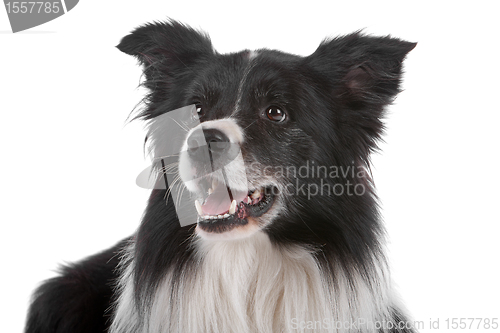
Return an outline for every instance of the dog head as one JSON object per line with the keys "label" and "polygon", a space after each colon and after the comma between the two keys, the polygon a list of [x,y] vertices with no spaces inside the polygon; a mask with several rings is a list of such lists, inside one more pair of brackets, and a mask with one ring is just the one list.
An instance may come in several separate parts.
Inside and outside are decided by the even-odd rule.
{"label": "dog head", "polygon": [[[374,150],[383,130],[383,111],[399,91],[402,61],[415,44],[388,37],[372,37],[357,33],[324,41],[313,54],[304,57],[266,49],[228,54],[220,54],[214,50],[208,36],[174,21],[144,25],[123,38],[118,47],[122,51],[136,57],[144,67],[144,86],[149,89],[140,117],[150,122],[150,137],[155,157],[164,156],[163,147],[179,140],[179,152],[176,156],[177,173],[182,184],[195,198],[194,204],[198,213],[196,231],[203,238],[226,239],[246,237],[260,230],[279,231],[280,237],[286,237],[288,231],[311,230],[314,234],[321,233],[321,216],[342,216],[355,200],[371,200],[372,193],[369,178],[365,171],[368,164],[370,152]],[[162,130],[161,115],[189,105],[187,119],[177,124],[184,131],[174,139]],[[304,229],[304,219],[318,219],[317,227]],[[349,183],[351,192],[361,185],[354,197],[348,195]]]}

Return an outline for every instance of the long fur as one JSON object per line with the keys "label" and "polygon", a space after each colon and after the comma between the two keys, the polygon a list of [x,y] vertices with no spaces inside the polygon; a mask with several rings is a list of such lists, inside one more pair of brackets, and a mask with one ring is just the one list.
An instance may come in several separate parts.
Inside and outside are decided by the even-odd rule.
{"label": "long fur", "polygon": [[[280,332],[284,331],[349,332],[353,322],[363,332],[367,332],[379,322],[391,322],[396,325],[393,309],[399,305],[392,295],[384,261],[378,263],[371,276],[349,275],[340,267],[335,267],[334,272],[323,272],[314,257],[316,250],[298,246],[278,248],[272,245],[267,235],[260,233],[242,241],[195,244],[197,263],[193,270],[187,269],[179,273],[179,278],[176,282],[173,271],[166,275],[157,287],[150,305],[142,308],[145,312],[138,312],[139,308],[134,306],[133,277],[134,273],[133,264],[127,267],[121,281],[121,295],[111,332]],[[311,321],[322,324],[314,330],[293,330],[301,322]],[[336,322],[343,326],[335,327]]]}
{"label": "long fur", "polygon": [[[149,92],[137,117],[149,121],[153,157],[165,143],[158,131],[161,126],[160,116],[189,104],[202,103],[207,111],[200,126],[219,124],[222,118],[233,127],[232,133],[241,133],[240,143],[245,165],[252,165],[252,172],[247,173],[248,186],[256,188],[270,183],[280,191],[270,211],[258,219],[258,230],[241,239],[219,241],[202,237],[194,225],[180,227],[172,198],[165,189],[153,189],[140,226],[135,236],[105,253],[114,260],[101,267],[100,260],[91,259],[80,263],[78,271],[68,267],[62,276],[46,283],[36,293],[28,317],[26,332],[107,332],[111,333],[222,332],[415,332],[393,288],[384,251],[384,230],[380,220],[376,195],[370,175],[370,153],[377,149],[377,143],[383,133],[384,110],[399,93],[403,59],[416,45],[390,37],[372,37],[357,33],[324,41],[312,55],[301,57],[267,49],[222,55],[214,50],[207,35],[174,21],[146,24],[123,38],[117,48],[137,58],[144,69],[144,85]],[[275,173],[282,166],[299,168],[304,165],[310,170],[317,166],[336,166],[344,170],[335,177],[299,177]],[[301,188],[326,185],[330,187],[348,184],[365,189],[360,195],[328,194],[311,197],[300,193]],[[288,121],[277,125],[254,114],[270,105],[280,105],[287,113]],[[101,300],[99,312],[88,314],[96,306],[89,296]],[[263,176],[265,169],[274,171],[274,176]],[[291,188],[297,195],[282,195]],[[78,295],[71,301],[66,295]],[[117,250],[122,261],[118,265]],[[110,307],[103,312],[102,304]]]}

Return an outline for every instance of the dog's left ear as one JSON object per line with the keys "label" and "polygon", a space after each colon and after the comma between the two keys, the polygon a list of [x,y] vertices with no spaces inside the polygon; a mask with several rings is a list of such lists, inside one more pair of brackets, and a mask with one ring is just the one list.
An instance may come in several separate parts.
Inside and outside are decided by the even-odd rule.
{"label": "dog's left ear", "polygon": [[384,126],[382,120],[384,113],[385,106],[391,103],[400,90],[403,59],[417,44],[389,37],[373,37],[364,35],[359,32],[346,36],[323,42],[313,54],[305,58],[308,67],[323,76],[323,80],[329,83],[325,93],[331,96],[340,124],[349,130],[339,132],[346,134],[342,139],[345,144],[355,148],[351,149],[361,158],[366,159],[369,153],[376,149],[377,142],[383,132]]}
{"label": "dog's left ear", "polygon": [[334,93],[351,106],[356,107],[381,107],[390,103],[399,91],[402,63],[406,55],[414,48],[416,44],[389,37],[375,37],[363,35],[360,32],[323,42],[313,54],[307,58],[309,65],[327,75],[335,87]]}

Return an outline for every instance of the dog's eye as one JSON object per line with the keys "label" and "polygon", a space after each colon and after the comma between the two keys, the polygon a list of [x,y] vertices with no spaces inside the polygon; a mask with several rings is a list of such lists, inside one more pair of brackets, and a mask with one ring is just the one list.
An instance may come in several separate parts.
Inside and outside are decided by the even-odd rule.
{"label": "dog's eye", "polygon": [[203,107],[200,103],[196,103],[195,106],[197,115],[199,116],[197,117],[200,117],[204,115],[204,111]]}
{"label": "dog's eye", "polygon": [[268,118],[269,119],[276,122],[281,122],[285,120],[286,116],[285,112],[280,109],[279,107],[275,106],[271,106],[266,110],[266,114]]}

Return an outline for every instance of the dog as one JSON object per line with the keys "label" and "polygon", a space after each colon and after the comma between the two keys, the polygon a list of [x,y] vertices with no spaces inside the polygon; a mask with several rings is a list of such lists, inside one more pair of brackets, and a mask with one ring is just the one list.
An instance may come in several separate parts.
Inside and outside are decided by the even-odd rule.
{"label": "dog", "polygon": [[175,20],[142,25],[121,40],[117,49],[138,59],[144,71],[143,85],[149,90],[136,117],[148,123],[147,144],[154,160],[149,173],[154,185],[140,226],[134,235],[103,252],[63,268],[60,275],[43,283],[34,293],[26,324],[26,333],[72,332],[149,333],[266,332],[416,332],[392,285],[384,250],[384,232],[370,170],[370,156],[384,132],[383,118],[386,108],[400,91],[403,59],[417,44],[390,37],[375,37],[359,32],[323,41],[312,55],[303,57],[269,49],[222,54],[215,51],[208,36]]}

